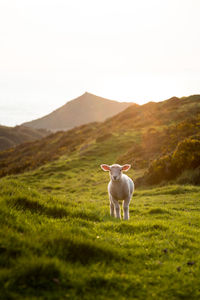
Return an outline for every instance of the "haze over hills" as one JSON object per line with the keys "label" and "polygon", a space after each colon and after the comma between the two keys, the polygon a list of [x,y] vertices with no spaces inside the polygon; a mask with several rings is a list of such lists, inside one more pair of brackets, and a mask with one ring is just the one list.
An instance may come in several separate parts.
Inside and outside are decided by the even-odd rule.
{"label": "haze over hills", "polygon": [[0,151],[5,150],[11,147],[15,147],[15,146],[25,142],[33,141],[39,139],[40,139],[46,136],[51,132],[46,131],[48,130],[40,129],[28,128],[24,126],[9,127],[0,125]]}
{"label": "haze over hills", "polygon": [[92,122],[102,122],[108,118],[113,116],[117,114],[125,109],[134,103],[122,103],[115,101],[106,99],[87,92],[75,99],[68,102],[64,105],[51,113],[43,117],[23,124],[25,126],[33,128],[40,128],[47,129],[52,131],[56,131],[63,130],[65,131],[84,124]]}

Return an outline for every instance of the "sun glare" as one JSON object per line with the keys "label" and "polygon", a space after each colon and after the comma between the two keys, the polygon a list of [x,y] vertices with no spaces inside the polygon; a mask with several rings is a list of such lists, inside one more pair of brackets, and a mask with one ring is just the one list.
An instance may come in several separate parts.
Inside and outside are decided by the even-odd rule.
{"label": "sun glare", "polygon": [[43,0],[32,1],[10,1],[2,0],[0,6],[0,38],[1,42],[0,53],[0,87],[0,121],[9,124],[13,123],[9,107],[21,107],[21,113],[16,109],[15,118],[24,122],[24,114],[29,120],[45,110],[47,112],[82,94],[86,90],[97,95],[121,101],[133,101],[141,104],[150,101],[160,101],[173,96],[183,96],[200,93],[200,63],[199,56],[200,50],[199,1],[175,0],[163,1],[155,0],[95,1],[88,0],[84,1]]}

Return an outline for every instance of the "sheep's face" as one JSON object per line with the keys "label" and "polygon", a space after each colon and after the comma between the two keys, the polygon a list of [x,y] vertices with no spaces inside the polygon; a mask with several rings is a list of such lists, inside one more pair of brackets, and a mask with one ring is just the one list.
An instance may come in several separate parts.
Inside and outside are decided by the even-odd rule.
{"label": "sheep's face", "polygon": [[103,164],[102,166],[101,164],[101,168],[105,171],[109,171],[110,173],[110,177],[112,181],[118,181],[120,180],[122,175],[122,171],[128,171],[130,168],[132,166],[127,164],[122,166],[117,164],[111,165],[111,166]]}
{"label": "sheep's face", "polygon": [[119,181],[121,179],[122,173],[122,167],[119,165],[112,165],[110,168],[110,176],[111,180],[115,181]]}

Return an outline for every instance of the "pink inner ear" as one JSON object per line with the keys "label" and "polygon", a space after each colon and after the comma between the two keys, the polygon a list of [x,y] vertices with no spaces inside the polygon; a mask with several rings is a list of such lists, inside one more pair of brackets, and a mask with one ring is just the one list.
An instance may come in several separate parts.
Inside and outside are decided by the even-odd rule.
{"label": "pink inner ear", "polygon": [[110,171],[110,167],[107,165],[101,165],[102,169],[106,171]]}
{"label": "pink inner ear", "polygon": [[130,165],[124,165],[122,168],[122,170],[126,171],[127,170],[130,168]]}

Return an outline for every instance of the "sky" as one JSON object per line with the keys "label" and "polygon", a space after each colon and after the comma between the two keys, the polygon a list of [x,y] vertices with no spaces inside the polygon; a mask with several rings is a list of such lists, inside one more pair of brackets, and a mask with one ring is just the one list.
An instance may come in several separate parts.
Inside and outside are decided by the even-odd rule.
{"label": "sky", "polygon": [[151,101],[161,101],[174,96],[180,97],[195,94],[200,94],[200,0],[194,0],[80,0],[0,0],[0,125],[13,126],[44,116],[67,102],[81,95],[86,91],[110,99],[121,101],[129,101],[141,104]]}

